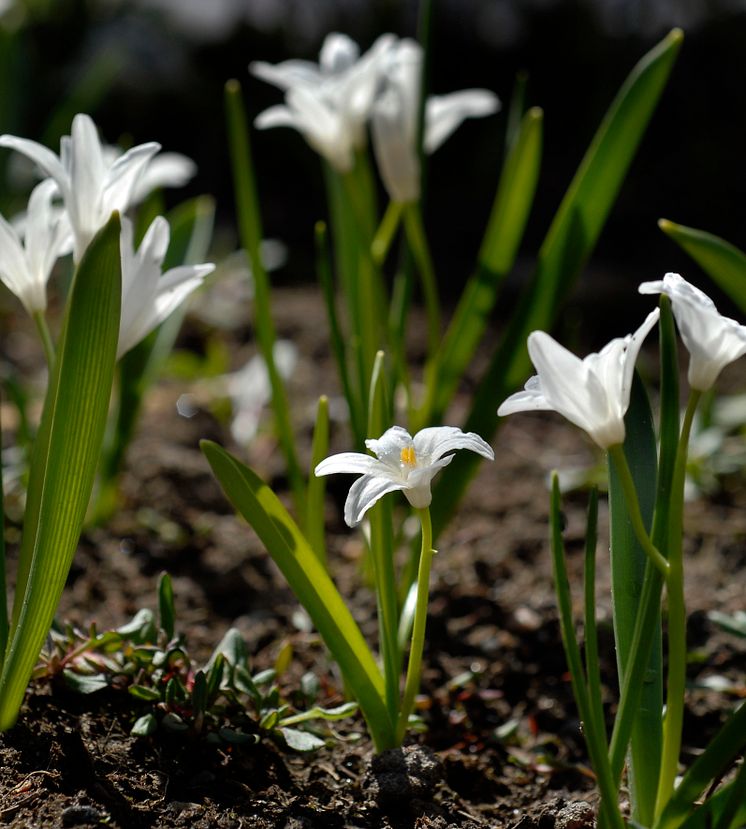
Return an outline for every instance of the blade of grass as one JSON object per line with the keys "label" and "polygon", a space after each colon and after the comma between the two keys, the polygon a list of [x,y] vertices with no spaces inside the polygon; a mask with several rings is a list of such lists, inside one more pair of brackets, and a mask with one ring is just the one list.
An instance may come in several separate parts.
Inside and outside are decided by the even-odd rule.
{"label": "blade of grass", "polygon": [[16,718],[28,679],[51,624],[74,556],[91,491],[102,443],[112,385],[118,337],[121,299],[120,222],[116,213],[89,245],[77,270],[71,290],[56,359],[33,452],[9,641],[0,682],[0,731],[11,727]]}
{"label": "blade of grass", "polygon": [[234,507],[250,524],[283,574],[294,593],[308,613],[340,668],[347,684],[356,696],[378,751],[393,746],[394,730],[386,707],[383,677],[357,625],[333,582],[293,520],[269,487],[252,471],[216,444],[203,440],[200,445],[225,493]]}
{"label": "blade of grass", "polygon": [[261,257],[260,246],[262,238],[261,215],[250,145],[249,130],[239,82],[231,79],[225,86],[225,100],[229,143],[240,237],[249,258],[254,281],[254,324],[259,345],[268,373],[272,394],[272,403],[278,437],[286,460],[288,475],[298,515],[304,515],[305,499],[305,483],[298,460],[285,387],[274,361],[273,349],[276,337],[271,310],[271,296],[269,279]]}
{"label": "blade of grass", "polygon": [[[387,706],[392,722],[396,721],[399,713],[401,656],[397,636],[399,621],[396,579],[394,563],[393,516],[392,499],[382,498],[368,512],[370,527],[370,549],[375,581],[378,610],[380,651],[383,664]],[[369,424],[368,436],[376,440],[391,424],[391,415],[387,395],[384,353],[378,352],[371,381]]]}
{"label": "blade of grass", "polygon": [[311,547],[324,568],[328,569],[325,535],[324,518],[324,499],[326,487],[326,478],[322,476],[315,476],[313,470],[328,455],[329,441],[329,405],[327,396],[322,395],[318,402],[312,442],[311,461],[307,494],[307,510],[305,520],[306,533]]}
{"label": "blade of grass", "polygon": [[[525,342],[530,330],[547,328],[552,325],[579,272],[594,248],[650,118],[664,89],[683,38],[680,29],[675,29],[635,65],[616,97],[592,141],[564,198],[541,247],[534,277],[523,296],[481,382],[465,427],[489,440],[498,427],[494,412],[500,402],[523,382],[530,368]],[[479,463],[478,456],[463,453],[456,456],[450,467],[446,486],[440,484],[435,487],[433,513],[436,522],[435,537],[452,515]]]}

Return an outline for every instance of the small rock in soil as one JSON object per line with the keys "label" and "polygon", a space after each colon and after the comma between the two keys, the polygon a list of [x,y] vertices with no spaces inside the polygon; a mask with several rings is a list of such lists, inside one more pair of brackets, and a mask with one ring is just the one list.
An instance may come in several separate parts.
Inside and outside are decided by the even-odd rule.
{"label": "small rock in soil", "polygon": [[62,823],[63,827],[77,827],[91,824],[97,826],[106,822],[111,818],[104,812],[91,806],[85,805],[74,805],[64,809],[62,813]]}
{"label": "small rock in soil", "polygon": [[432,750],[424,746],[413,745],[397,749],[389,749],[374,757],[361,783],[363,792],[382,807],[394,804],[401,807],[404,802],[410,802],[414,799],[427,800],[431,798],[437,784],[443,780],[444,770],[442,762]]}

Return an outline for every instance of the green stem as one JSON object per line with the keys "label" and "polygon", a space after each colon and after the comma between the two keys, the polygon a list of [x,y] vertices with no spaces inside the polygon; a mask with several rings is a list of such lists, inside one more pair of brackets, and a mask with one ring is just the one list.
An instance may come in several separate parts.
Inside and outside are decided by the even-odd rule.
{"label": "green stem", "polygon": [[402,744],[408,725],[409,717],[414,707],[415,698],[419,689],[420,683],[429,593],[429,584],[432,558],[435,551],[432,548],[432,526],[429,508],[417,509],[422,529],[422,542],[418,576],[417,598],[406,680],[396,731],[396,741],[398,745]]}
{"label": "green stem", "polygon": [[[404,205],[403,210],[404,223],[410,248],[420,273],[427,317],[428,343],[428,357],[431,362],[439,348],[441,337],[441,315],[436,276],[425,232],[419,203],[411,202]],[[435,382],[435,378],[431,378],[431,382]]]}
{"label": "green stem", "polygon": [[240,238],[249,258],[254,281],[254,320],[257,341],[267,369],[272,395],[272,404],[278,438],[284,453],[297,514],[303,517],[306,503],[306,484],[298,459],[286,389],[275,363],[273,349],[276,337],[271,310],[271,287],[260,253],[262,234],[261,218],[247,120],[241,96],[241,85],[235,80],[229,80],[225,88],[225,98],[229,147],[232,168]]}
{"label": "green stem", "polygon": [[51,371],[53,367],[55,358],[55,349],[44,314],[40,310],[33,313],[33,318],[42,342],[48,369]]}
{"label": "green stem", "polygon": [[687,405],[678,445],[672,483],[668,537],[669,547],[668,552],[669,572],[667,578],[668,616],[668,660],[666,714],[664,723],[662,763],[656,802],[656,816],[660,815],[673,791],[681,744],[686,676],[686,612],[684,598],[684,583],[682,537],[683,529],[683,501],[688,445],[694,415],[702,393],[692,389]]}
{"label": "green stem", "polygon": [[375,235],[371,247],[371,255],[376,265],[380,267],[385,261],[402,217],[403,207],[402,202],[390,201],[383,218]]}
{"label": "green stem", "polygon": [[632,528],[642,548],[657,569],[666,577],[669,570],[669,564],[660,552],[652,543],[645,527],[640,510],[638,498],[632,476],[621,443],[607,449],[613,461],[623,489]]}
{"label": "green stem", "polygon": [[624,825],[618,805],[617,788],[608,759],[605,735],[598,729],[590,700],[572,616],[572,604],[561,529],[561,506],[558,479],[555,472],[552,477],[551,506],[551,545],[553,570],[560,622],[561,636],[571,678],[573,692],[585,733],[585,740],[597,779],[601,798],[601,820],[606,829],[623,829]]}

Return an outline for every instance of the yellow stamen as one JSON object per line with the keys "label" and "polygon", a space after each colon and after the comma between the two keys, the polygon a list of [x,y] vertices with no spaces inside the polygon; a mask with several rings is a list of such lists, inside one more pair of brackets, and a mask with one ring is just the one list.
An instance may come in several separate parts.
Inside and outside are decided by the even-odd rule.
{"label": "yellow stamen", "polygon": [[402,464],[409,466],[416,466],[416,456],[415,451],[413,446],[409,446],[402,449],[400,455],[400,459]]}

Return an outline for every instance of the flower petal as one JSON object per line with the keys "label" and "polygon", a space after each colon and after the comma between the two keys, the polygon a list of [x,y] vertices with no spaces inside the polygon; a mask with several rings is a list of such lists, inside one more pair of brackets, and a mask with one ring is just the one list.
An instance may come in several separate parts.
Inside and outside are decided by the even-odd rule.
{"label": "flower petal", "polygon": [[524,389],[508,397],[500,406],[497,411],[498,416],[506,416],[514,413],[526,411],[547,410],[554,411],[554,407],[549,403],[544,395],[538,375],[534,375],[527,380]]}
{"label": "flower petal", "polygon": [[467,118],[488,116],[500,110],[500,101],[494,93],[485,89],[468,89],[441,96],[429,96],[426,105],[426,117],[424,143],[424,149],[429,154],[435,151],[461,124]]}
{"label": "flower petal", "polygon": [[323,460],[315,467],[314,474],[317,476],[322,476],[339,473],[346,474],[351,474],[368,473],[375,468],[378,462],[375,458],[361,453],[349,452],[332,455]]}
{"label": "flower petal", "polygon": [[400,467],[402,450],[413,447],[413,440],[408,431],[401,427],[395,426],[390,428],[378,439],[369,439],[365,441],[367,448],[376,454],[380,461],[397,469]]}
{"label": "flower petal", "polygon": [[405,482],[390,479],[376,474],[374,475],[364,475],[355,482],[350,489],[345,505],[345,521],[351,528],[360,523],[365,513],[382,497],[388,493],[405,488]]}
{"label": "flower petal", "polygon": [[444,426],[445,427],[430,427],[420,430],[414,437],[414,446],[416,457],[424,464],[427,457],[429,463],[433,463],[447,454],[456,450],[464,449],[472,451],[491,460],[495,459],[492,448],[480,436],[473,432],[465,433],[460,428]]}

